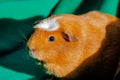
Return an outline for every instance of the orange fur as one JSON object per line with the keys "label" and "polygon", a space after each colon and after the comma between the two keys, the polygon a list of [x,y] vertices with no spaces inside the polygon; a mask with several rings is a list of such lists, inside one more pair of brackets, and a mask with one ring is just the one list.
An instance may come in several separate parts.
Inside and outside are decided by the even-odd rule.
{"label": "orange fur", "polygon": [[[115,36],[118,35],[119,31],[117,30],[120,29],[120,20],[115,17],[105,14],[95,11],[94,11],[78,16],[70,14],[66,14],[54,16],[53,16],[49,18],[62,17],[56,21],[59,23],[59,29],[54,31],[49,31],[38,28],[35,28],[35,31],[28,42],[28,45],[31,51],[32,50],[34,49],[34,51],[32,51],[32,56],[37,59],[40,60],[44,61],[46,63],[43,65],[48,71],[48,73],[53,74],[58,77],[60,77],[66,80],[74,80],[71,78],[74,78],[79,73],[75,70],[78,70],[80,75],[85,69],[87,70],[88,65],[94,66],[97,63],[93,63],[99,61],[101,61],[100,55],[101,56],[102,55],[103,56],[107,54],[107,56],[111,56],[114,57],[120,54],[114,53],[117,47],[113,48],[115,47],[112,45],[113,51],[107,49],[106,53],[103,55],[102,52],[104,53],[105,52],[104,49],[106,49],[106,45],[104,48],[104,45],[110,44],[109,37],[117,38],[115,40],[117,44],[119,44],[118,40],[119,38]],[[47,41],[50,36],[54,36],[55,37],[55,41],[51,42]],[[117,29],[114,29],[114,25],[119,26]],[[108,31],[107,32],[107,28],[110,28],[110,30]],[[108,54],[107,52],[111,51],[112,52]],[[112,35],[112,32],[114,34],[116,34],[117,35]],[[68,41],[64,40],[66,39],[70,41]],[[111,35],[109,35],[109,32],[110,32]],[[109,61],[108,63],[105,64],[109,64]],[[111,57],[110,58],[107,59],[111,59]],[[114,69],[113,73],[115,71]],[[108,26],[111,25],[110,27]],[[107,35],[108,33],[108,37]]]}

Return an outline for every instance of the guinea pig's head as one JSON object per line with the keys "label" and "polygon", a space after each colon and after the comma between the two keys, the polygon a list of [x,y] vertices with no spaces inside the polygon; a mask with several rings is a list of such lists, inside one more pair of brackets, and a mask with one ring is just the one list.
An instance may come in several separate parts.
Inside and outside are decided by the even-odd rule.
{"label": "guinea pig's head", "polygon": [[84,41],[82,40],[84,40],[82,32],[78,28],[80,25],[78,21],[76,20],[77,16],[71,15],[60,15],[58,16],[53,16],[49,18],[42,21],[37,21],[35,27],[34,25],[35,30],[28,42],[28,44],[30,51],[31,56],[37,59],[41,65],[45,67],[50,74],[54,74],[59,77],[62,77],[66,75],[72,71],[72,70],[78,66],[79,61],[80,57],[80,53],[82,53]]}

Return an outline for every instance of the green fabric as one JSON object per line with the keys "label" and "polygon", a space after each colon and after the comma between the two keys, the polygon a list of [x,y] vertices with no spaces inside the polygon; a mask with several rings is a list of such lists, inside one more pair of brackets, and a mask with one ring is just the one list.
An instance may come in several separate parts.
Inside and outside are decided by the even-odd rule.
{"label": "green fabric", "polygon": [[104,2],[102,7],[100,11],[110,14],[116,16],[117,12],[117,8],[119,4],[118,5],[119,1],[120,0],[105,0],[105,2]]}
{"label": "green fabric", "polygon": [[118,4],[119,0],[61,0],[60,4],[59,4],[53,13],[54,14],[65,14],[66,13],[71,14],[71,13],[79,15],[85,13],[89,11],[95,10],[110,14],[116,16]]}
{"label": "green fabric", "polygon": [[0,4],[0,10],[1,10],[0,14],[0,18],[8,17],[10,18],[21,19],[31,17],[35,15],[38,15],[47,16],[51,10],[58,1],[59,0],[8,0],[4,2],[3,0]]}
{"label": "green fabric", "polygon": [[0,44],[0,80],[45,80],[46,77],[50,77],[42,70],[42,68],[35,64],[35,61],[31,58],[30,58],[28,50],[26,45],[27,41],[34,30],[33,27],[33,23],[37,20],[39,20],[51,16],[49,15],[64,14],[74,14],[79,15],[85,13],[89,11],[96,10],[110,14],[116,16],[120,17],[120,5],[119,0],[0,0]]}
{"label": "green fabric", "polygon": [[53,13],[54,14],[62,14],[73,13],[77,7],[81,4],[82,0],[61,0],[59,4],[58,3],[57,7]]}
{"label": "green fabric", "polygon": [[35,63],[35,61],[31,58],[29,56],[25,45],[22,46],[22,47],[13,51],[13,52],[6,55],[3,56],[5,57],[1,57],[0,60],[0,80],[44,80],[44,77],[46,77],[45,73],[43,72],[42,68],[38,67]]}
{"label": "green fabric", "polygon": [[4,18],[0,19],[0,54],[4,54],[14,50],[15,49],[20,46],[26,43],[27,42],[27,38],[29,37],[33,30],[33,24],[36,20],[40,19],[44,19],[43,18],[42,16],[37,16],[32,18],[21,20],[17,20],[8,18]]}

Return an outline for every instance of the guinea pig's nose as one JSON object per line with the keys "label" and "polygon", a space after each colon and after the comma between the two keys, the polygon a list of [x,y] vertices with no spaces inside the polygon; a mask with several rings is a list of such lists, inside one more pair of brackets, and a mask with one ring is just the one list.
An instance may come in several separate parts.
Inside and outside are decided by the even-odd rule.
{"label": "guinea pig's nose", "polygon": [[35,49],[33,48],[29,50],[31,51],[29,52],[35,52]]}

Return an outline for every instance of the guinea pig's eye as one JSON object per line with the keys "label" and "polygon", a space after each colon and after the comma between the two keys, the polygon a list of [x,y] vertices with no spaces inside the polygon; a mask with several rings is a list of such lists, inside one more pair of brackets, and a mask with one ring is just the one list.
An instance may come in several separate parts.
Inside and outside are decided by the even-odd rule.
{"label": "guinea pig's eye", "polygon": [[55,37],[54,36],[50,36],[48,40],[49,41],[51,42],[55,40]]}

